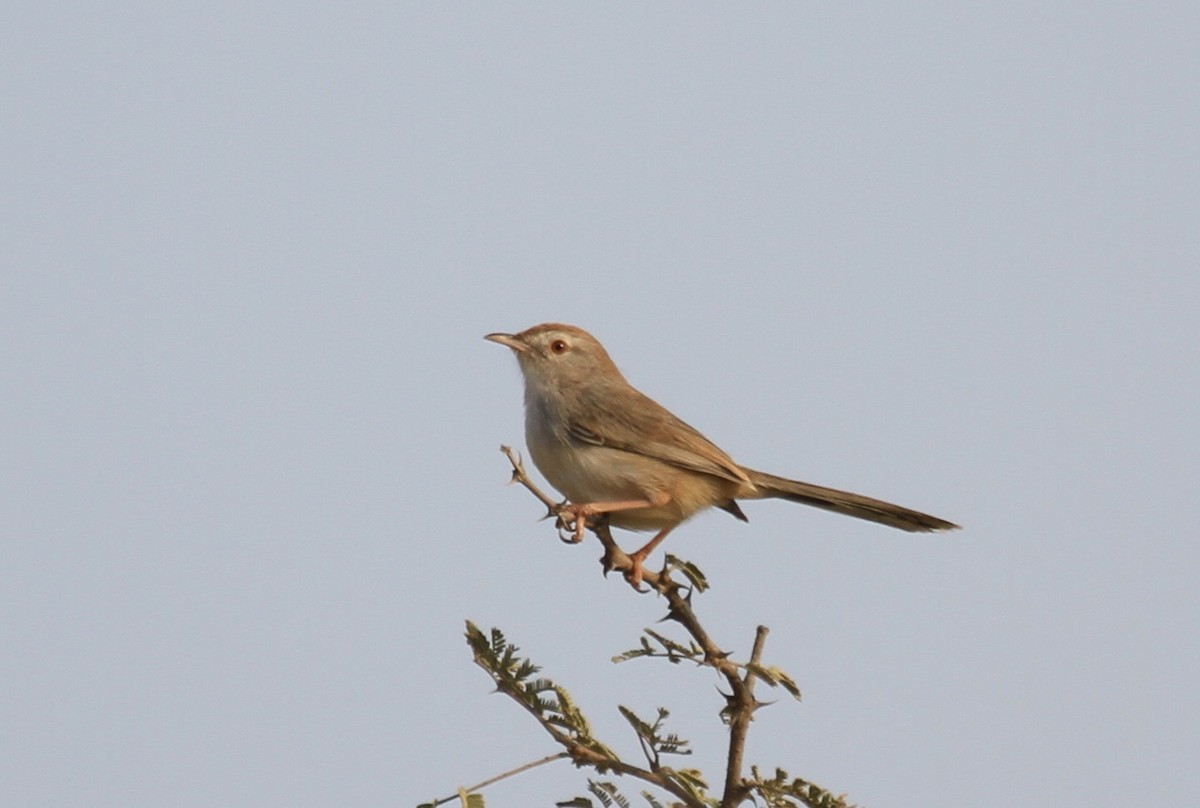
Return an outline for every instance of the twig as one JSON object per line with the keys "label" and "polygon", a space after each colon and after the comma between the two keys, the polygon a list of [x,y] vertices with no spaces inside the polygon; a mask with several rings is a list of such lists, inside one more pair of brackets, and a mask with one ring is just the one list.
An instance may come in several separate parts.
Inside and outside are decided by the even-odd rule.
{"label": "twig", "polygon": [[[565,508],[567,503],[557,501],[543,491],[530,479],[518,454],[510,446],[502,445],[499,450],[507,457],[513,468],[511,481],[523,486],[547,507],[547,517],[555,517],[560,530],[566,523],[568,513]],[[633,569],[632,559],[617,545],[608,528],[606,518],[602,516],[589,519],[588,526],[597,537],[604,548],[604,554],[600,560],[605,574],[612,571],[625,572]],[[652,589],[661,591],[659,574],[647,569],[643,573],[643,581]]]}
{"label": "twig", "polygon": [[500,450],[508,459],[513,467],[513,473],[510,482],[515,482],[522,485],[547,507],[548,511],[547,516],[559,516],[562,504],[543,492],[527,475],[519,455],[510,447],[506,445],[501,445]]}
{"label": "twig", "polygon": [[478,792],[495,783],[545,764],[570,757],[569,752],[563,751],[522,765],[518,767],[490,778],[470,787],[462,788],[454,795],[438,799],[428,804],[429,808],[433,808],[460,798],[462,794],[468,794]]}
{"label": "twig", "polygon": [[[688,808],[711,808],[708,804],[697,799],[686,790],[660,772],[642,768],[613,757],[608,757],[595,749],[578,741],[514,697],[516,701],[532,714],[545,731],[558,743],[567,750],[555,757],[569,757],[577,767],[586,765],[596,769],[600,773],[611,771],[623,776],[630,776],[655,786],[675,796]],[[508,695],[513,696],[502,689]]]}
{"label": "twig", "polygon": [[[669,562],[659,573],[648,569],[643,571],[643,582],[663,596],[670,605],[666,618],[679,623],[701,648],[704,655],[703,663],[717,670],[730,686],[725,713],[730,726],[730,740],[723,797],[720,804],[721,808],[735,808],[749,796],[750,790],[741,775],[747,734],[754,712],[760,705],[754,698],[755,668],[759,666],[768,630],[765,626],[758,626],[750,663],[741,665],[729,659],[729,654],[720,648],[700,623],[690,604],[692,588],[672,580]],[[595,752],[580,745],[554,727],[542,721],[544,728],[561,744],[565,746],[576,763],[593,763],[643,780],[670,791],[690,806],[696,804],[693,797],[657,773],[608,759],[588,760]],[[606,519],[589,520],[588,527],[605,548],[601,562],[605,572],[632,570],[632,561],[613,539]],[[555,516],[561,529],[565,520],[565,503],[557,503],[530,480],[519,457],[510,447],[502,446],[501,450],[513,466],[512,481],[521,484],[547,507],[548,516]]]}
{"label": "twig", "polygon": [[759,625],[757,630],[750,660],[743,678],[728,677],[734,692],[730,697],[730,741],[726,772],[725,788],[721,804],[722,808],[734,808],[747,798],[748,790],[742,778],[742,769],[746,738],[753,713],[760,705],[754,700],[755,668],[759,665],[769,628]]}

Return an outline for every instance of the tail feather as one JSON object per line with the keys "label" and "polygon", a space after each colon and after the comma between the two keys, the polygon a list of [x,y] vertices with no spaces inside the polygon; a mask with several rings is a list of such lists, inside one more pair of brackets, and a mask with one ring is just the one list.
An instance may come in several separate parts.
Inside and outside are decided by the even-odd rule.
{"label": "tail feather", "polygon": [[956,529],[960,526],[945,520],[890,503],[853,493],[792,480],[744,468],[758,490],[760,497],[780,498],[887,525],[910,532],[931,532]]}

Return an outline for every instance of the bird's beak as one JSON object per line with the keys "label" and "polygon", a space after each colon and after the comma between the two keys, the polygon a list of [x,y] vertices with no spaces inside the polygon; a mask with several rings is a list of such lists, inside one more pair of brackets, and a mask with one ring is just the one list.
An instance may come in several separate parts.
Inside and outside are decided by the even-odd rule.
{"label": "bird's beak", "polygon": [[521,340],[518,335],[503,333],[492,333],[485,336],[485,339],[508,347],[518,353],[525,352],[528,348],[525,342]]}

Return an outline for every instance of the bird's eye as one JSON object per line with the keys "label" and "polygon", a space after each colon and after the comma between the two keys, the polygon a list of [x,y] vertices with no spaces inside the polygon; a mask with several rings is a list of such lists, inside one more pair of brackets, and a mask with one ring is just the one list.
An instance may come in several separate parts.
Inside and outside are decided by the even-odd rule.
{"label": "bird's eye", "polygon": [[568,349],[567,342],[561,339],[555,339],[550,345],[551,351],[556,354],[564,354]]}

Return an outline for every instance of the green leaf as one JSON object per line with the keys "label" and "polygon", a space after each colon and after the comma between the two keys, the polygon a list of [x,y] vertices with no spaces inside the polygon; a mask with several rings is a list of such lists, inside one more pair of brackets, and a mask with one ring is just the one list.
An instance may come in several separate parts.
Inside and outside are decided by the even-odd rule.
{"label": "green leaf", "polygon": [[588,779],[588,790],[607,808],[611,808],[614,804],[622,808],[630,808],[630,803],[612,783],[607,781],[595,781]]}
{"label": "green leaf", "polygon": [[611,661],[615,663],[623,662],[636,657],[653,655],[653,649],[644,635],[640,639],[640,649],[632,649],[623,653],[613,657]]}
{"label": "green leaf", "polygon": [[781,687],[797,700],[801,700],[801,693],[797,684],[787,673],[777,666],[765,666],[752,664],[745,667],[756,677],[771,687]]}
{"label": "green leaf", "polygon": [[652,726],[640,718],[628,708],[622,705],[618,705],[618,710],[626,720],[634,729],[638,735],[648,740],[653,739],[655,734]]}
{"label": "green leaf", "polygon": [[751,776],[746,782],[753,796],[762,798],[769,808],[794,808],[797,800],[808,808],[853,808],[847,802],[844,795],[836,795],[814,784],[799,778],[792,778],[781,768],[776,768],[774,777],[766,780],[755,766],[751,766]]}
{"label": "green leaf", "polygon": [[693,769],[684,769],[678,770],[667,767],[660,767],[659,773],[688,792],[691,797],[698,801],[706,801],[707,784],[704,780],[700,771]]}
{"label": "green leaf", "polygon": [[670,569],[677,570],[687,578],[692,588],[697,592],[705,592],[709,587],[706,577],[702,571],[692,563],[681,559],[668,553],[665,559],[666,566]]}
{"label": "green leaf", "polygon": [[664,655],[671,661],[676,663],[682,659],[688,659],[699,664],[703,659],[703,650],[694,641],[684,645],[661,634],[651,629],[644,629],[645,634],[652,638],[662,649]]}

